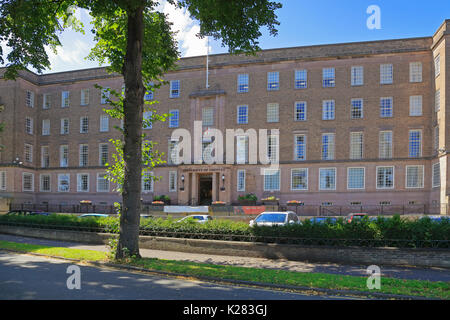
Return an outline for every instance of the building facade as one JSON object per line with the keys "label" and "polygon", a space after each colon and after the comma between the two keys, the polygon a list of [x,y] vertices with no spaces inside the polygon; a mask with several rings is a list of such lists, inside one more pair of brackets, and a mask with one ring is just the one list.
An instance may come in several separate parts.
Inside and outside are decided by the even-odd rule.
{"label": "building facade", "polygon": [[[206,56],[180,59],[176,70],[165,74],[167,84],[146,95],[146,100],[158,100],[159,104],[151,105],[161,114],[170,114],[168,120],[143,127],[147,139],[157,143],[156,149],[164,153],[163,158],[167,163],[156,167],[151,174],[160,178],[153,182],[142,180],[143,201],[151,201],[155,195],[168,195],[174,204],[192,205],[214,201],[236,203],[239,195],[254,193],[259,199],[274,195],[282,204],[290,200],[299,200],[312,205],[331,205],[426,204],[432,206],[448,203],[448,155],[450,136],[447,112],[450,75],[447,63],[450,58],[450,20],[446,20],[431,37],[263,50],[254,56],[220,54],[209,56],[209,73],[206,85]],[[121,76],[108,74],[103,67],[42,75],[22,71],[16,81],[0,81],[0,104],[4,106],[0,119],[6,125],[0,143],[5,146],[0,155],[0,196],[14,202],[70,204],[85,200],[100,204],[110,204],[121,199],[114,185],[104,178],[106,163],[110,163],[115,150],[109,139],[119,139],[120,120],[109,118],[102,109],[109,108],[96,84],[119,91],[124,84]],[[190,132],[192,144],[186,148],[186,135],[181,139],[176,135],[181,132]],[[212,142],[232,143],[232,149],[227,144],[223,154]],[[227,130],[234,130],[234,135],[227,136]],[[151,118],[151,112],[145,112],[144,117]]]}

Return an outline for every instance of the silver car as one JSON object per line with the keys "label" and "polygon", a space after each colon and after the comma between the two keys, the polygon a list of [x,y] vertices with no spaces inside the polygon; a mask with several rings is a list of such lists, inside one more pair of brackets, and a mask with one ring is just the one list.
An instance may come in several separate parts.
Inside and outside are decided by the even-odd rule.
{"label": "silver car", "polygon": [[193,220],[200,223],[204,223],[208,221],[213,220],[213,218],[209,215],[189,215],[177,221],[178,222],[182,222],[190,218],[195,219]]}
{"label": "silver car", "polygon": [[297,224],[301,223],[296,214],[290,210],[286,212],[264,212],[259,215],[253,220],[250,221],[249,225],[252,226],[258,225],[259,226],[271,226],[280,225]]}

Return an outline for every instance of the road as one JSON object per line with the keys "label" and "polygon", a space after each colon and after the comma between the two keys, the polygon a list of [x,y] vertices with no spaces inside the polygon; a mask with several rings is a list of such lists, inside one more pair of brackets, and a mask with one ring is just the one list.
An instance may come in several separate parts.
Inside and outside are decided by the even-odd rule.
{"label": "road", "polygon": [[[74,273],[66,273],[71,263],[63,260],[0,251],[0,300],[20,300],[24,299],[53,300],[136,300],[140,299],[159,300],[306,300],[329,299],[342,299],[342,297],[314,296],[285,292],[215,284],[198,281],[180,279],[114,270],[80,265],[80,289],[68,289],[67,281]],[[77,281],[68,281],[73,285]]]}

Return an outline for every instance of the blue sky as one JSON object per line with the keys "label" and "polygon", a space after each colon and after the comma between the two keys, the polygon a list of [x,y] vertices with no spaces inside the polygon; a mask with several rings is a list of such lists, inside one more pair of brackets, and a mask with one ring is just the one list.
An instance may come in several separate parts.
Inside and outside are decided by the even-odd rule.
{"label": "blue sky", "polygon": [[[276,12],[280,23],[278,27],[279,32],[277,37],[269,36],[267,30],[263,28],[263,35],[259,40],[261,49],[362,41],[431,36],[445,19],[450,19],[450,0],[418,1],[394,0],[315,0],[281,0],[284,7]],[[52,68],[44,73],[95,67],[99,64],[85,59],[93,45],[93,38],[89,30],[89,14],[85,11],[77,11],[78,16],[85,24],[86,34],[84,35],[69,31],[64,32],[61,36],[63,46],[59,48],[57,54],[49,52]],[[183,57],[201,55],[206,54],[206,39],[198,39],[195,35],[199,30],[198,25],[187,13],[172,7],[163,1],[160,10],[168,14],[174,25],[174,29],[179,31],[178,35],[179,49]],[[370,15],[366,11],[370,5],[376,5],[380,8],[381,18],[381,29],[371,30],[367,28],[366,22]],[[220,42],[210,41],[210,53],[227,53],[227,48],[222,48]]]}

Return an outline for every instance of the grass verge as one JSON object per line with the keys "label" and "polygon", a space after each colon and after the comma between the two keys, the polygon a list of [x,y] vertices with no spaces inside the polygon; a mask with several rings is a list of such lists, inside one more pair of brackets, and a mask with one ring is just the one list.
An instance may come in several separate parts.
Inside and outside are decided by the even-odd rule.
{"label": "grass verge", "polygon": [[[226,280],[232,280],[249,281],[272,284],[338,290],[348,290],[362,292],[368,292],[367,285],[367,278],[365,277],[319,273],[308,273],[269,269],[260,269],[199,263],[148,258],[136,259],[131,258],[125,261],[120,261],[120,264],[125,264],[150,270],[162,271],[187,275],[195,277],[211,277]],[[445,299],[450,299],[450,282],[436,282],[417,280],[406,280],[381,277],[381,289],[372,291],[379,293]],[[96,251],[28,244],[0,241],[0,249],[7,249],[27,253],[36,253],[86,261],[108,261],[108,253]]]}

